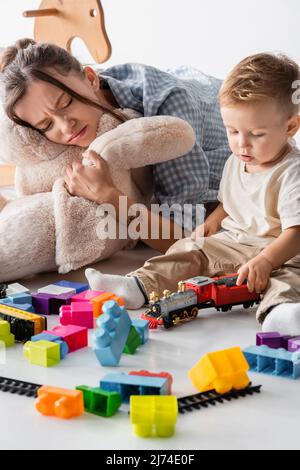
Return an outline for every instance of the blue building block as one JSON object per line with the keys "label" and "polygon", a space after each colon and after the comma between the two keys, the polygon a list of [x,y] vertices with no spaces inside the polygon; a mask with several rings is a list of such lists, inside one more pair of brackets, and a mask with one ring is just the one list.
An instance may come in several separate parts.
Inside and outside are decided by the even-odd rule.
{"label": "blue building block", "polygon": [[132,319],[132,324],[136,329],[140,336],[142,341],[142,344],[144,344],[148,341],[149,337],[149,321],[141,319],[134,319],[133,321]]}
{"label": "blue building block", "polygon": [[83,292],[89,289],[89,284],[71,282],[67,281],[59,281],[52,284],[63,287],[75,289],[76,290],[76,294]]}
{"label": "blue building block", "polygon": [[251,346],[245,349],[243,352],[247,360],[252,371],[262,373],[294,379],[300,378],[300,352],[291,353],[282,348],[280,349],[272,349],[265,345],[260,346]]}
{"label": "blue building block", "polygon": [[30,294],[26,293],[21,293],[17,294],[9,295],[7,298],[14,304],[28,304],[32,305],[32,297]]}
{"label": "blue building block", "polygon": [[9,298],[5,298],[0,300],[0,304],[9,306],[16,309],[21,310],[32,313],[35,313],[34,306],[33,308],[32,304],[21,304],[13,303]]}
{"label": "blue building block", "polygon": [[100,388],[109,391],[115,391],[120,394],[123,402],[128,403],[131,395],[169,395],[168,379],[164,378],[144,376],[130,375],[122,372],[120,373],[111,373],[106,375],[100,382]]}
{"label": "blue building block", "polygon": [[119,306],[116,302],[111,300],[104,303],[103,308],[103,314],[97,319],[97,326],[100,328],[95,332],[94,339],[95,339],[94,346],[94,350],[98,360],[102,366],[116,366],[118,365],[128,337],[132,322],[125,308]]}
{"label": "blue building block", "polygon": [[60,357],[62,361],[65,357],[66,357],[69,352],[68,344],[64,341],[58,336],[47,333],[42,333],[31,337],[31,342],[46,341],[53,342],[60,345]]}

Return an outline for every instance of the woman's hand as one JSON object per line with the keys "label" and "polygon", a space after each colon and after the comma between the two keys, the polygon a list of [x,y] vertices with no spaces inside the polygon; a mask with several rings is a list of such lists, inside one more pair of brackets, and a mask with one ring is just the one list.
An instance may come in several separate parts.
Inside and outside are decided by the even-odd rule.
{"label": "woman's hand", "polygon": [[116,204],[116,196],[121,194],[115,187],[112,180],[108,166],[105,160],[100,157],[95,151],[89,151],[84,154],[85,158],[91,161],[92,165],[90,166],[85,166],[78,162],[74,162],[71,166],[66,169],[65,181],[65,185],[68,191],[71,195],[81,197],[99,203],[97,204],[108,203]]}
{"label": "woman's hand", "polygon": [[236,284],[238,286],[242,285],[246,278],[248,279],[247,284],[248,290],[251,292],[261,293],[267,288],[270,276],[273,269],[272,263],[266,259],[262,254],[260,254],[254,258],[244,265],[237,271],[239,275]]}

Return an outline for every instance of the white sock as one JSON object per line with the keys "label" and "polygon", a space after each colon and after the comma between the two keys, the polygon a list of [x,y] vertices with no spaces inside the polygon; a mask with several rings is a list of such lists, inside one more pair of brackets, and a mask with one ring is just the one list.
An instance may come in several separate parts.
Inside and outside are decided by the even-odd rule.
{"label": "white sock", "polygon": [[262,332],[279,332],[280,334],[293,336],[300,335],[300,303],[282,303],[273,308],[264,321],[262,327]]}
{"label": "white sock", "polygon": [[132,277],[128,277],[116,275],[110,275],[104,274],[94,269],[87,269],[85,272],[86,277],[92,290],[110,292],[120,297],[124,300],[126,308],[131,309],[136,309],[140,308],[145,304],[145,300],[143,295],[137,284],[136,280]]}

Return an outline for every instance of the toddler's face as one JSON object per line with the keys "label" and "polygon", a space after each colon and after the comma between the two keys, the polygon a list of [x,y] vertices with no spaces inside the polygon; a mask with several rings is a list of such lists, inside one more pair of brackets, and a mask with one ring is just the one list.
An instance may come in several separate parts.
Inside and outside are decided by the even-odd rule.
{"label": "toddler's face", "polygon": [[230,147],[233,153],[247,165],[258,166],[265,168],[275,163],[281,157],[289,139],[295,134],[299,127],[297,115],[288,119],[275,100],[270,99],[262,102],[248,103],[221,107],[221,112],[224,124],[226,128]]}

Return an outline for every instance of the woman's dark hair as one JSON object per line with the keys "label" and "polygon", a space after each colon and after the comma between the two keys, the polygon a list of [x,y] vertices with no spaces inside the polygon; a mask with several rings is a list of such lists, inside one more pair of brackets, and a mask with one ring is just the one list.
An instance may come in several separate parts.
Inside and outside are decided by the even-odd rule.
{"label": "woman's dark hair", "polygon": [[84,72],[83,67],[78,60],[64,49],[56,45],[47,43],[37,44],[34,40],[25,38],[18,41],[12,46],[5,49],[1,56],[0,67],[1,77],[4,87],[4,108],[8,117],[17,124],[23,126],[33,128],[30,124],[17,117],[14,111],[16,103],[25,95],[28,85],[34,81],[39,80],[50,83],[64,91],[74,98],[81,102],[99,109],[104,110],[125,122],[127,119],[123,113],[106,103],[97,103],[79,94],[60,81],[49,74],[46,70],[53,68],[62,75],[67,75],[72,72],[84,78]]}

